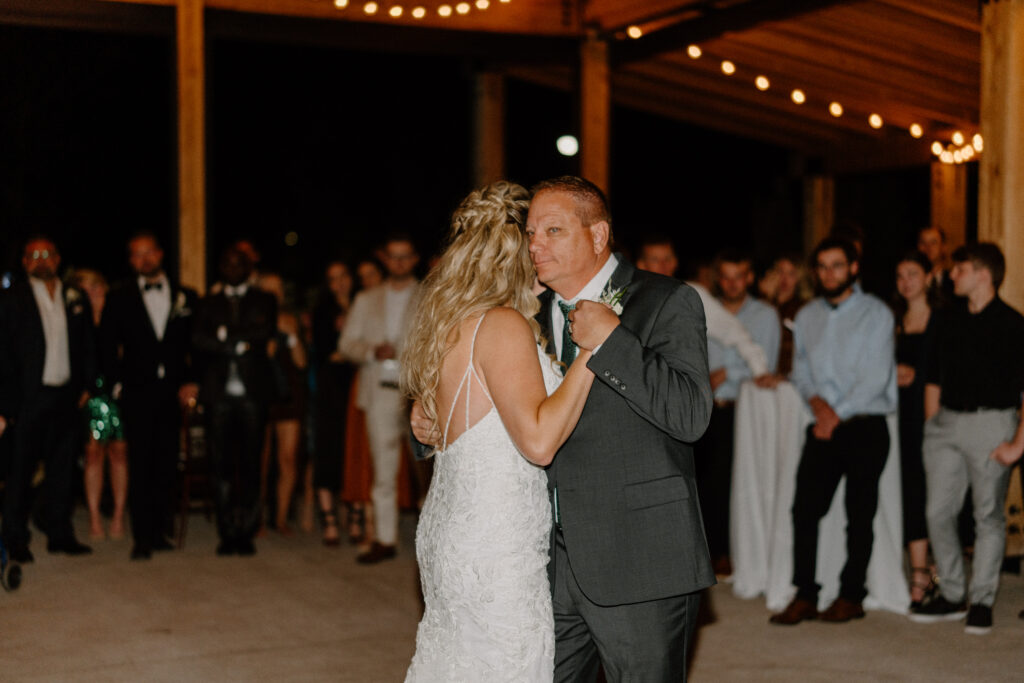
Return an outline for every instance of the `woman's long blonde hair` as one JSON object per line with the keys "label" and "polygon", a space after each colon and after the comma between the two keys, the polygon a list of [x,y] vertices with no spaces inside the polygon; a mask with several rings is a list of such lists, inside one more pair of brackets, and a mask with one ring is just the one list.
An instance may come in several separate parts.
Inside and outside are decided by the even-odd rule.
{"label": "woman's long blonde hair", "polygon": [[406,395],[421,402],[426,415],[438,425],[436,397],[444,358],[459,341],[459,325],[467,319],[498,306],[507,306],[519,311],[528,321],[539,339],[539,327],[533,318],[539,309],[539,302],[532,292],[534,270],[523,231],[529,204],[529,193],[524,187],[505,181],[499,181],[468,194],[453,214],[447,247],[437,264],[424,281],[424,291],[406,341],[401,361],[401,386]]}

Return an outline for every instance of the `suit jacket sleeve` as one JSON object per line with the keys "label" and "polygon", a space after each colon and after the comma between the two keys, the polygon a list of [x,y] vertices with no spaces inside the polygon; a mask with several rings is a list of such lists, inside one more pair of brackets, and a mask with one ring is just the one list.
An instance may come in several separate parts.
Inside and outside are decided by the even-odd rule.
{"label": "suit jacket sleeve", "polygon": [[367,362],[373,358],[373,348],[366,338],[366,326],[371,314],[367,292],[360,292],[354,301],[339,342],[339,350],[346,359],[359,364]]}
{"label": "suit jacket sleeve", "polygon": [[588,363],[596,378],[621,395],[632,409],[662,431],[681,441],[692,442],[700,438],[708,424],[712,403],[712,395],[709,378],[705,321],[703,309],[698,294],[689,286],[679,286],[668,295],[655,313],[652,328],[644,341],[624,323],[618,326]]}

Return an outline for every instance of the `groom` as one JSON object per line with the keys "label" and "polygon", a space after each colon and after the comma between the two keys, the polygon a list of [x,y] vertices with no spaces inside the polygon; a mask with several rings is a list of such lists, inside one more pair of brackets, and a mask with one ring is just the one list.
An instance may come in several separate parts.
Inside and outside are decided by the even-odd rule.
{"label": "groom", "polygon": [[705,432],[712,406],[703,308],[695,290],[677,280],[638,270],[610,250],[611,219],[603,192],[587,180],[566,176],[535,185],[525,233],[540,282],[546,285],[537,319],[553,353],[570,364],[577,346],[596,350],[587,365],[597,377],[577,427],[547,471],[554,515],[550,569],[556,633],[555,681],[594,681],[601,663],[609,681],[685,681],[686,651],[695,626],[700,591],[714,583],[698,502],[691,444]]}

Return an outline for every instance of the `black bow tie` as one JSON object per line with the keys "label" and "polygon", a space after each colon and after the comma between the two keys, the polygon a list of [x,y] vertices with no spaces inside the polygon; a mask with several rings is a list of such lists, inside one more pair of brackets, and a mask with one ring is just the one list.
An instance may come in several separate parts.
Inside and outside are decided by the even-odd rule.
{"label": "black bow tie", "polygon": [[163,282],[148,283],[148,282],[143,285],[144,291],[149,291],[154,289],[160,291],[162,290],[163,286]]}

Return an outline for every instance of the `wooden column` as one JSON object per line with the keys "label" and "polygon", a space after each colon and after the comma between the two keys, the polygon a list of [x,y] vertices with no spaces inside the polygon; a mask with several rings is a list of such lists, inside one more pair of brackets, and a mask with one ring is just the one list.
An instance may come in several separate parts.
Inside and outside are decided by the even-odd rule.
{"label": "wooden column", "polygon": [[804,213],[804,252],[809,255],[820,241],[830,234],[834,224],[834,206],[835,182],[833,176],[811,176],[804,179],[804,190],[803,195]]}
{"label": "wooden column", "polygon": [[987,0],[982,7],[982,53],[981,132],[985,144],[980,163],[979,214],[979,240],[995,242],[1000,245],[1006,257],[1008,272],[999,294],[1018,310],[1024,310],[1024,185],[1024,0]]}
{"label": "wooden column", "polygon": [[206,284],[206,204],[205,179],[204,0],[177,0],[176,23],[178,97],[178,142],[179,228],[178,234],[179,276],[181,282],[203,292]]}
{"label": "wooden column", "polygon": [[591,33],[583,42],[581,48],[580,96],[581,128],[581,151],[580,172],[582,176],[593,182],[607,194],[609,190],[610,102],[610,92],[608,44]]}
{"label": "wooden column", "polygon": [[480,187],[505,177],[505,105],[506,93],[504,76],[496,73],[478,73],[475,78],[474,93],[474,156],[473,177],[474,187]]}
{"label": "wooden column", "polygon": [[967,167],[962,164],[946,164],[936,161],[931,164],[931,198],[930,225],[942,229],[946,236],[946,244],[949,252],[965,243],[966,239],[967,207]]}

